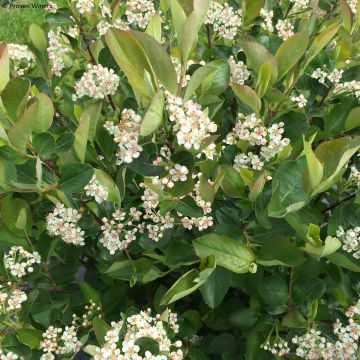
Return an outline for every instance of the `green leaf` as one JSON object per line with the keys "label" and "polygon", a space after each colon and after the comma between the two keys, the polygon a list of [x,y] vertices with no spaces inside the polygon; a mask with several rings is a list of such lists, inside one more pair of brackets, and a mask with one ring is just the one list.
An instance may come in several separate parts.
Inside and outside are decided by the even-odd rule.
{"label": "green leaf", "polygon": [[75,139],[75,138],[74,134],[69,132],[65,132],[57,138],[56,143],[56,152],[59,153],[68,152],[66,151],[70,150],[74,143]]}
{"label": "green leaf", "polygon": [[148,85],[145,80],[145,70],[151,75],[153,71],[152,71],[144,50],[139,41],[135,38],[134,34],[128,31],[124,31],[113,29],[109,29],[105,36],[107,44],[115,60],[125,74],[134,92],[143,104],[148,104],[152,97],[152,90],[148,88]]}
{"label": "green leaf", "polygon": [[0,43],[0,93],[5,87],[9,80],[9,73],[10,69],[9,66],[9,62],[8,49],[6,43],[2,43],[1,45]]}
{"label": "green leaf", "polygon": [[140,131],[140,135],[145,136],[149,135],[155,131],[161,124],[163,120],[163,114],[165,99],[163,91],[159,91],[154,97],[151,102],[150,106],[144,116],[141,126]]}
{"label": "green leaf", "polygon": [[338,239],[334,237],[329,236],[327,237],[326,237],[324,245],[319,247],[314,245],[310,243],[306,243],[305,246],[300,248],[302,250],[313,255],[318,258],[323,257],[327,257],[332,254],[336,252],[340,247],[341,249],[341,243]]}
{"label": "green leaf", "polygon": [[28,233],[31,231],[32,223],[32,219],[30,207],[28,203],[24,200],[20,198],[12,198],[10,194],[1,199],[1,208],[2,218],[4,223],[11,231],[20,236],[24,234],[24,232]]}
{"label": "green leaf", "polygon": [[284,317],[282,321],[282,325],[285,327],[292,328],[306,328],[309,326],[308,322],[301,313],[301,312],[297,310],[294,310],[288,314]]}
{"label": "green leaf", "polygon": [[22,153],[26,152],[27,145],[30,139],[33,128],[36,122],[39,104],[37,100],[34,100],[25,110],[21,117],[18,120],[10,129],[8,133],[9,140],[16,150]]}
{"label": "green leaf", "polygon": [[336,265],[354,272],[360,272],[360,260],[356,259],[350,254],[342,252],[337,252],[326,256],[328,260],[332,263]]}
{"label": "green leaf", "polygon": [[311,141],[309,142],[304,139],[306,138],[303,138],[304,146],[304,150],[306,158],[307,164],[307,174],[309,178],[310,185],[310,189],[313,189],[317,187],[320,183],[323,177],[323,165],[315,155],[312,149],[311,145]]}
{"label": "green leaf", "polygon": [[231,87],[236,96],[247,106],[253,111],[258,114],[259,114],[262,105],[261,104],[261,100],[257,94],[253,89],[246,85],[240,85],[235,83],[231,83]]}
{"label": "green leaf", "polygon": [[87,145],[89,135],[90,123],[90,114],[88,113],[83,113],[80,118],[79,125],[77,129],[75,130],[74,134],[75,138],[74,143],[74,148],[77,156],[79,160],[83,163],[85,160]]}
{"label": "green leaf", "polygon": [[32,143],[34,149],[38,155],[48,156],[55,152],[55,149],[56,145],[54,137],[49,133],[43,132],[45,133],[40,133],[35,136]]}
{"label": "green leaf", "polygon": [[215,60],[210,62],[204,66],[199,67],[192,75],[188,84],[186,90],[184,97],[184,101],[188,101],[198,88],[206,82],[206,85],[204,93],[217,95],[222,93],[226,89],[229,84],[230,76],[230,71],[229,66],[227,62],[223,60]]}
{"label": "green leaf", "polygon": [[44,31],[43,30],[39,25],[33,23],[33,24],[30,25],[29,30],[29,35],[32,42],[36,49],[40,51],[41,52],[45,52],[47,48],[47,42]]}
{"label": "green leaf", "polygon": [[325,29],[326,30],[321,31],[319,35],[316,36],[316,37],[310,46],[308,51],[306,55],[306,59],[302,67],[304,70],[316,55],[327,45],[338,32],[340,25],[336,20],[336,22],[332,22],[330,21]]}
{"label": "green leaf", "polygon": [[200,271],[197,269],[193,269],[189,271],[179,278],[173,285],[165,294],[160,301],[160,305],[167,305],[172,303],[190,294],[199,288],[206,281],[207,277],[211,274],[215,267],[215,263],[211,260],[208,265],[204,270]]}
{"label": "green leaf", "polygon": [[259,294],[261,299],[263,300],[265,304],[272,305],[283,305],[287,304],[288,298],[288,287],[283,278],[279,275],[272,275],[263,278],[260,282],[257,288]]}
{"label": "green leaf", "polygon": [[101,306],[101,302],[100,295],[99,291],[94,288],[89,284],[85,282],[83,282],[79,284],[79,286],[80,288],[87,301],[90,302],[91,300],[97,304],[95,305]]}
{"label": "green leaf", "polygon": [[309,35],[305,32],[300,32],[290,37],[281,44],[277,51],[275,55],[278,65],[278,72],[279,70],[278,79],[282,78],[294,65],[296,65],[305,52],[309,43]]}
{"label": "green leaf", "polygon": [[157,42],[161,42],[162,38],[161,25],[162,20],[161,17],[159,13],[156,13],[150,20],[147,27],[146,32],[147,33],[154,38]]}
{"label": "green leaf", "polygon": [[222,178],[221,187],[222,189],[226,194],[236,198],[243,198],[244,196],[245,188],[245,184],[238,171],[237,171],[230,165],[222,165],[222,169],[224,170],[224,177]]}
{"label": "green leaf", "polygon": [[272,196],[268,208],[269,217],[282,217],[291,212],[299,210],[305,205],[307,197],[303,181],[303,176],[306,165],[305,157],[302,157],[297,160],[292,160],[281,164],[273,176],[272,187]]}
{"label": "green leaf", "polygon": [[222,301],[229,289],[232,277],[230,272],[223,268],[216,268],[210,275],[200,289],[204,301],[210,308],[214,309],[221,304]]}
{"label": "green leaf", "polygon": [[245,24],[248,24],[257,17],[259,16],[261,10],[264,6],[265,0],[246,0],[244,1],[245,7],[245,11],[243,19],[244,19]]}
{"label": "green leaf", "polygon": [[23,328],[21,329],[17,329],[16,332],[17,337],[20,342],[26,345],[31,349],[38,349],[42,340],[43,340],[42,331],[36,329],[28,328]]}
{"label": "green leaf", "polygon": [[258,263],[265,266],[273,266],[282,265],[291,267],[295,267],[301,265],[305,259],[301,251],[292,243],[288,239],[284,238],[274,238],[266,241],[262,247],[257,260]]}
{"label": "green leaf", "polygon": [[185,63],[188,59],[191,51],[197,39],[198,33],[202,25],[206,18],[207,12],[209,8],[211,0],[193,0],[193,10],[182,25],[181,32],[179,39],[182,62]]}
{"label": "green leaf", "polygon": [[174,94],[176,93],[177,85],[177,76],[172,62],[170,57],[162,45],[152,37],[146,33],[137,31],[132,31],[134,36],[142,45],[150,65],[155,75],[158,80],[165,88],[167,90]]}
{"label": "green leaf", "polygon": [[120,205],[121,201],[120,192],[113,179],[105,171],[98,169],[94,169],[94,175],[95,173],[97,179],[101,185],[107,188],[108,192],[108,196],[107,201],[114,202],[115,202]]}
{"label": "green leaf", "polygon": [[272,70],[272,66],[270,62],[271,61],[266,61],[261,65],[259,70],[258,73],[258,77],[257,82],[255,87],[258,94],[260,98],[262,98],[266,92],[271,78]]}
{"label": "green leaf", "polygon": [[14,246],[22,246],[26,248],[30,247],[29,246],[26,240],[25,235],[19,235],[15,234],[12,232],[3,224],[4,225],[0,225],[0,243],[1,245]]}
{"label": "green leaf", "polygon": [[345,124],[345,130],[348,131],[360,126],[360,107],[354,107],[349,113],[346,119]]}
{"label": "green leaf", "polygon": [[333,185],[334,180],[351,158],[360,148],[360,136],[354,137],[344,137],[323,142],[315,149],[315,155],[323,165],[324,172],[323,179],[319,185],[314,189],[312,195],[325,191]]}
{"label": "green leaf", "polygon": [[94,319],[92,323],[93,324],[93,328],[97,341],[99,345],[103,345],[105,343],[105,339],[104,339],[106,334],[111,328],[105,321],[98,317]]}
{"label": "green leaf", "polygon": [[275,58],[264,46],[259,43],[252,37],[248,35],[242,35],[239,40],[239,42],[246,56],[248,66],[254,70],[256,74],[259,74],[261,67],[264,63],[268,62],[271,69],[271,74],[268,86],[270,87],[273,83],[274,84],[278,77],[278,67],[277,62]]}
{"label": "green leaf", "polygon": [[344,0],[339,0],[340,9],[342,14],[343,21],[343,25],[346,30],[350,33],[352,28],[352,11],[348,3]]}
{"label": "green leaf", "polygon": [[86,164],[78,163],[70,163],[64,165],[59,181],[59,190],[60,190],[66,193],[72,193],[80,191],[88,184],[94,173],[93,169],[90,165]]}
{"label": "green leaf", "polygon": [[254,262],[255,258],[250,249],[245,245],[238,242],[237,241],[222,235],[212,234],[208,234],[194,240],[193,243],[197,256],[203,259],[214,254],[217,265],[224,267],[236,273],[246,273]]}
{"label": "green leaf", "polygon": [[159,355],[160,350],[159,349],[159,343],[155,339],[148,337],[139,337],[135,342],[136,345],[140,347],[139,355],[144,355],[146,351],[148,351],[154,356]]}
{"label": "green leaf", "polygon": [[187,17],[185,12],[177,0],[171,0],[171,10],[172,18],[174,25],[178,41],[178,45],[179,44],[181,43],[181,39],[182,29]]}
{"label": "green leaf", "polygon": [[9,81],[3,90],[1,96],[2,101],[5,108],[12,121],[15,122],[22,113],[28,100],[30,89],[30,84],[28,80],[19,77]]}
{"label": "green leaf", "polygon": [[204,176],[201,176],[200,179],[200,195],[202,199],[208,202],[212,202],[211,203],[214,201],[215,193],[214,185],[210,184],[211,183],[207,180],[206,180]]}

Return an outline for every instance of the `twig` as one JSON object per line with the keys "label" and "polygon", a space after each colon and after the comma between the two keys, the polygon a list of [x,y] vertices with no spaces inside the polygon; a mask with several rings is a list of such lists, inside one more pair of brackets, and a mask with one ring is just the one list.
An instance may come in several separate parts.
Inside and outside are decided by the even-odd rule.
{"label": "twig", "polygon": [[208,23],[206,26],[207,31],[207,35],[208,47],[210,49],[212,48],[212,44],[211,33],[210,26]]}
{"label": "twig", "polygon": [[333,204],[329,206],[322,211],[322,213],[326,213],[333,209],[339,205],[344,202],[352,199],[356,197],[356,193],[353,193],[349,195],[342,199],[337,201]]}
{"label": "twig", "polygon": [[291,268],[289,281],[288,294],[288,303],[287,301],[288,312],[289,314],[292,310],[292,286],[293,280],[294,268]]}

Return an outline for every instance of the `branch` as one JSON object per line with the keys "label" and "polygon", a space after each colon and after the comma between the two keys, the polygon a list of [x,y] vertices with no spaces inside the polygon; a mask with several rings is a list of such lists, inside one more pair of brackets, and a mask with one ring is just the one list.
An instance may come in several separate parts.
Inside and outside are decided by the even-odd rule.
{"label": "branch", "polygon": [[344,202],[352,199],[356,197],[356,193],[357,192],[353,193],[340,200],[337,201],[333,204],[324,209],[324,210],[321,212],[325,214],[326,213],[333,209],[339,205]]}

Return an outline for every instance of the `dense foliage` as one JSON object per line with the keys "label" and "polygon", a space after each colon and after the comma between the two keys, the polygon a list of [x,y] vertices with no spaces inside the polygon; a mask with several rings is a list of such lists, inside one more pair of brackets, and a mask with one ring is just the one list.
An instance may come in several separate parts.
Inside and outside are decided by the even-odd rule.
{"label": "dense foliage", "polygon": [[237,0],[220,1],[200,0],[60,0],[48,5],[45,24],[29,26],[30,44],[0,44],[0,190],[1,194],[0,249],[0,359],[50,360],[55,359],[135,360],[280,359],[358,359],[358,340],[360,333],[360,192],[360,161],[357,155],[360,148],[360,2],[355,0]]}

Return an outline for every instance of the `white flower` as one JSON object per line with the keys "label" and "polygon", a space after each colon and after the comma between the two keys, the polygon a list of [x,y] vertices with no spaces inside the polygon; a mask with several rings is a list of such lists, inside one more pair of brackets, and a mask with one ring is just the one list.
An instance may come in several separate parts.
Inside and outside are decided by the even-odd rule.
{"label": "white flower", "polygon": [[70,208],[65,208],[64,204],[60,203],[55,205],[53,213],[48,214],[46,219],[47,223],[47,228],[49,235],[54,236],[60,236],[64,242],[68,244],[72,244],[78,246],[84,246],[85,244],[84,233],[78,225],[77,227],[77,223],[81,216],[77,210]]}
{"label": "white flower", "polygon": [[307,103],[307,99],[305,98],[303,94],[298,95],[300,96],[293,96],[291,97],[291,101],[295,103],[299,108],[303,108],[305,107]]}
{"label": "white flower", "polygon": [[37,263],[37,264],[41,264],[41,258],[38,252],[34,251],[33,253],[28,252],[21,246],[13,246],[10,250],[4,257],[4,262],[5,268],[9,269],[11,274],[16,277],[23,277],[29,273],[33,272],[33,265]]}
{"label": "white flower", "polygon": [[187,176],[189,172],[189,171],[186,167],[179,164],[177,164],[173,167],[175,168],[170,169],[169,173],[171,176],[172,181],[177,182],[177,181],[181,181],[183,182],[187,180]]}
{"label": "white flower", "polygon": [[72,97],[74,101],[75,100],[84,96],[88,96],[95,99],[104,99],[108,95],[113,95],[116,91],[119,85],[120,79],[118,75],[114,74],[114,70],[106,68],[99,64],[97,65],[90,65],[89,63],[87,72],[84,73],[79,81],[76,83],[75,87],[76,95]]}
{"label": "white flower", "polygon": [[264,23],[261,23],[261,26],[264,30],[269,32],[272,33],[274,32],[274,27],[272,21],[274,14],[272,10],[268,11],[266,9],[262,8],[260,12],[260,16],[264,18]]}
{"label": "white flower", "polygon": [[64,55],[70,51],[68,47],[65,45],[66,41],[62,38],[61,32],[63,31],[61,27],[56,27],[55,31],[51,30],[49,31],[48,36],[49,39],[47,51],[49,60],[53,73],[57,76],[61,76],[61,71],[65,66]]}
{"label": "white flower", "polygon": [[178,144],[183,146],[187,149],[192,149],[199,150],[202,143],[209,135],[217,130],[217,125],[209,119],[209,118],[201,109],[200,105],[190,100],[183,103],[182,99],[174,96],[167,92],[166,91],[167,105],[167,109],[169,113],[169,120],[175,123],[173,128],[176,134]]}
{"label": "white flower", "polygon": [[121,115],[121,119],[118,125],[115,125],[113,122],[107,121],[104,126],[110,134],[114,136],[114,140],[118,145],[118,152],[116,153],[117,159],[116,164],[120,165],[125,162],[126,163],[131,163],[134,159],[139,157],[143,149],[138,143],[138,139],[140,130],[141,122],[142,118],[133,111],[134,110],[128,109],[124,109]]}
{"label": "white flower", "polygon": [[9,57],[11,64],[12,69],[14,70],[16,74],[20,76],[25,74],[30,68],[32,66],[36,59],[34,55],[26,45],[15,44],[9,43],[8,45],[7,43]]}
{"label": "white flower", "polygon": [[356,14],[357,9],[357,5],[358,1],[356,0],[347,0],[347,4],[348,3],[350,7],[352,12],[355,14]]}
{"label": "white flower", "polygon": [[293,35],[294,35],[294,27],[288,19],[285,20],[279,19],[275,27],[278,33],[278,34],[284,41]]}
{"label": "white flower", "polygon": [[93,8],[94,8],[94,0],[76,0],[76,6],[81,14],[86,13],[91,13]]}
{"label": "white flower", "polygon": [[149,0],[128,0],[126,3],[126,9],[125,14],[127,18],[128,23],[133,25],[137,25],[139,28],[144,29],[146,28],[150,20],[155,14],[155,10],[153,2]]}
{"label": "white flower", "polygon": [[14,289],[11,294],[8,298],[7,302],[7,306],[6,311],[10,311],[15,310],[15,311],[21,309],[22,303],[26,301],[27,300],[27,296],[25,292],[21,290],[17,289]]}
{"label": "white flower", "polygon": [[320,83],[324,84],[327,78],[327,72],[321,69],[322,68],[318,68],[312,73],[311,77],[318,80]]}
{"label": "white flower", "polygon": [[[252,149],[246,153],[237,154],[234,160],[234,168],[238,170],[241,168],[252,168],[255,170],[261,170],[266,162],[271,159],[280,152],[289,144],[289,139],[281,137],[284,131],[282,122],[273,124],[269,127],[263,126],[261,120],[257,118],[255,114],[246,115],[246,116],[240,113],[238,116],[238,121],[232,131],[227,136],[224,142],[229,145],[236,144],[239,140],[248,142]],[[253,153],[255,149],[257,153]]]}
{"label": "white flower", "polygon": [[53,2],[52,1],[48,1],[47,11],[51,13],[56,13],[57,9],[57,5]]}
{"label": "white flower", "polygon": [[245,63],[241,61],[237,62],[232,55],[229,59],[228,62],[230,67],[231,81],[238,84],[242,85],[244,84],[246,80],[248,80],[251,74],[251,73],[248,69]]}
{"label": "white flower", "polygon": [[332,83],[339,83],[342,77],[343,71],[343,70],[334,69],[334,70],[327,75],[328,80]]}
{"label": "white flower", "polygon": [[100,184],[95,175],[94,174],[88,185],[86,185],[84,189],[86,190],[86,195],[94,197],[96,202],[100,204],[108,198],[108,189]]}
{"label": "white flower", "polygon": [[309,6],[309,0],[290,0],[294,5],[293,4],[292,12],[300,12],[308,8]]}
{"label": "white flower", "polygon": [[204,24],[213,25],[214,31],[219,33],[223,38],[231,40],[237,35],[238,28],[242,25],[242,20],[241,18],[242,14],[241,10],[235,10],[225,2],[224,6],[216,1],[211,1],[209,9],[207,14],[207,18]]}
{"label": "white flower", "polygon": [[6,352],[6,353],[2,350],[0,348],[0,360],[24,360],[24,358],[19,356],[16,354],[10,351]]}

